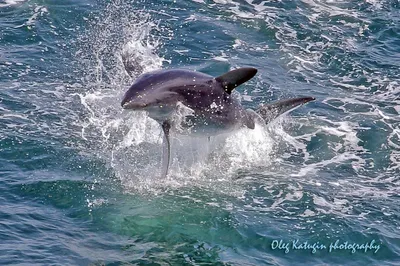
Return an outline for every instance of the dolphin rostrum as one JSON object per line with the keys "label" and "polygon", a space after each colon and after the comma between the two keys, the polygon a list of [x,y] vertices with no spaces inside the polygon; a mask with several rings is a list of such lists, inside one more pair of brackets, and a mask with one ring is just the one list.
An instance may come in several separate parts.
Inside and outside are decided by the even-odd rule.
{"label": "dolphin rostrum", "polygon": [[[255,111],[243,107],[238,100],[231,96],[233,89],[252,78],[258,71],[254,68],[238,68],[215,78],[206,74],[192,71],[175,69],[167,70],[160,70],[143,74],[135,82],[124,95],[121,105],[124,109],[139,110],[144,110],[148,112],[149,116],[161,124],[164,134],[162,173],[163,178],[167,175],[170,161],[170,129],[180,132],[183,128],[188,132],[209,137],[244,127],[254,130],[256,121],[268,123],[278,116],[316,98],[310,97],[294,98],[262,105]],[[177,110],[182,106],[191,111],[177,119]]]}

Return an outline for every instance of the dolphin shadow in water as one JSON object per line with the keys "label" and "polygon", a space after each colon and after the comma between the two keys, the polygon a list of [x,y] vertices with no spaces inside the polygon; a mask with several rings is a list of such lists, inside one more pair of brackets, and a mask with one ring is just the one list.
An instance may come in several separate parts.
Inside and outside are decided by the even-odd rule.
{"label": "dolphin shadow in water", "polygon": [[[280,115],[290,111],[299,106],[316,99],[312,97],[293,98],[279,101],[274,103],[261,105],[257,110],[245,109],[238,100],[231,96],[233,89],[254,77],[257,72],[256,68],[238,68],[215,78],[206,74],[192,71],[176,69],[155,71],[141,75],[127,91],[121,103],[123,109],[138,110],[144,110],[148,112],[149,116],[159,122],[162,127],[164,134],[162,172],[162,178],[167,175],[170,162],[170,131],[184,132],[192,134],[198,134],[209,137],[239,129],[243,127],[255,129],[255,122],[268,123]],[[182,105],[191,112],[177,118],[177,109]]]}

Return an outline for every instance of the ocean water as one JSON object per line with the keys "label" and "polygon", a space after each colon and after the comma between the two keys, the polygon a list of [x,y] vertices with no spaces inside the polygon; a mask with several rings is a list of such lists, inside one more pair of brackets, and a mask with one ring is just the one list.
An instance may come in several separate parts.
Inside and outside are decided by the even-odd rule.
{"label": "ocean water", "polygon": [[[0,265],[41,265],[400,265],[400,3],[392,0],[316,0],[268,1],[255,0],[115,1],[70,0],[58,1],[31,0],[0,0]],[[171,172],[167,179],[159,179],[162,144],[162,134],[159,125],[142,113],[125,111],[119,106],[123,94],[139,74],[162,68],[186,68],[217,76],[231,69],[245,66],[256,67],[259,71],[255,78],[238,88],[236,95],[246,107],[254,109],[261,103],[292,97],[314,96],[317,100],[281,117],[267,126],[257,125],[255,130],[243,129],[211,140],[174,135]],[[123,58],[128,58],[136,70],[131,78],[123,68]]]}

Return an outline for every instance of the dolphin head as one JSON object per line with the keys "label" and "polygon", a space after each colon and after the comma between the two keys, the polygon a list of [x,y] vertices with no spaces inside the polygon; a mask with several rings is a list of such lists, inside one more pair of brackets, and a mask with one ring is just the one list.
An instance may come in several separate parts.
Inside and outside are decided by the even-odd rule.
{"label": "dolphin head", "polygon": [[156,72],[150,72],[152,73],[147,73],[139,77],[132,86],[128,89],[123,98],[121,105],[124,109],[138,110],[142,110],[148,107],[160,106],[165,105],[176,102],[176,93],[169,90],[166,85],[166,77],[161,76]]}
{"label": "dolphin head", "polygon": [[145,74],[138,78],[134,84],[127,90],[122,100],[121,105],[124,109],[128,109],[139,110],[145,108],[150,102],[148,98],[153,94],[151,93],[153,85],[151,82],[149,75]]}

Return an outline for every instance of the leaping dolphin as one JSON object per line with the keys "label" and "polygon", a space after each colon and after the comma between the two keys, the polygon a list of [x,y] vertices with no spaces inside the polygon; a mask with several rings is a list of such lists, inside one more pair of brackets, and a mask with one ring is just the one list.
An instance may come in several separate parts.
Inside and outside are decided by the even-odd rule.
{"label": "leaping dolphin", "polygon": [[[171,129],[188,129],[189,133],[200,134],[210,137],[229,131],[233,131],[243,127],[254,129],[257,121],[268,123],[278,116],[310,101],[316,99],[312,97],[307,97],[288,99],[269,104],[262,105],[255,111],[243,107],[238,100],[231,96],[233,89],[254,77],[257,72],[256,68],[240,68],[228,72],[216,78],[206,74],[192,71],[175,69],[154,71],[141,75],[127,91],[120,105],[125,109],[148,111],[148,115],[161,124],[164,133],[162,177],[165,177],[168,173],[170,157],[170,140],[169,135]],[[176,119],[176,112],[180,104],[192,111],[181,119]]]}

